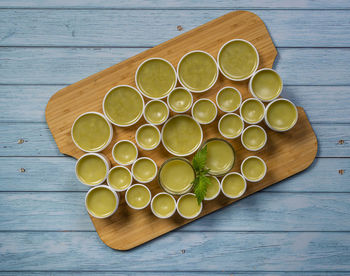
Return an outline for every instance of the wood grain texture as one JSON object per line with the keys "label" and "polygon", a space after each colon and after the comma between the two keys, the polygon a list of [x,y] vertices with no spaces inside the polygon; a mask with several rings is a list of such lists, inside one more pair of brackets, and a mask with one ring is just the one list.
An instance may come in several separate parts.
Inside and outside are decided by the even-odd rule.
{"label": "wood grain texture", "polygon": [[[217,5],[218,9],[208,10],[128,10],[101,10],[92,12],[88,10],[0,10],[0,46],[56,46],[135,47],[147,47],[154,46],[227,13],[228,12]],[[349,46],[350,26],[350,15],[348,11],[328,11],[292,10],[251,10],[263,20],[272,36],[276,47],[345,47]],[[9,21],[16,21],[16,27],[5,23]],[[182,27],[181,31],[177,30],[178,24]],[[130,20],[130,18],[137,18],[137,20]],[[283,24],[280,23],[283,17]]]}
{"label": "wood grain texture", "polygon": [[[251,12],[238,11],[229,13],[195,29],[140,54],[125,61],[93,75],[61,90],[51,97],[46,109],[46,120],[57,144],[61,152],[77,158],[83,153],[75,147],[70,136],[70,129],[74,120],[78,115],[87,111],[101,111],[102,98],[109,89],[118,84],[125,84],[134,85],[134,73],[138,65],[147,58],[157,56],[165,58],[175,65],[187,51],[198,49],[206,51],[216,56],[221,44],[235,37],[243,38],[252,42],[258,50],[261,62],[260,67],[272,67],[277,52],[261,19]],[[299,117],[298,122],[292,131],[285,133],[275,133],[271,131],[267,131],[269,139],[268,145],[258,154],[267,162],[268,172],[263,181],[254,184],[250,183],[243,198],[307,168],[315,158],[317,151],[317,139],[302,108],[298,108]],[[188,223],[193,220],[184,220],[177,215],[167,220],[156,219],[151,213],[149,209],[138,211],[128,209],[122,197],[118,212],[110,218],[101,220],[92,218],[96,230],[102,241],[112,248],[122,250],[128,250]],[[200,97],[214,98],[219,88],[229,85],[234,85],[242,91],[243,98],[248,98],[247,82],[234,83],[220,76],[218,82],[208,92],[194,96],[194,100]],[[143,121],[134,126],[127,128],[115,128],[116,134],[111,145],[104,152],[111,160],[111,148],[116,140],[127,139],[134,140],[134,134],[136,129]],[[237,200],[230,200],[222,199],[205,203],[200,218]],[[140,151],[142,156],[148,156],[155,160],[158,166],[171,156],[163,147],[146,155],[145,151]],[[250,154],[237,142],[233,142],[237,155],[237,160],[234,170],[238,171],[240,162]],[[218,137],[217,125],[218,119],[204,128],[204,138]],[[153,195],[161,190],[156,181],[149,184]],[[84,98],[83,104],[80,97]]]}
{"label": "wood grain texture", "polygon": [[[0,239],[1,243],[0,252],[2,259],[0,263],[0,270],[15,271],[63,271],[79,270],[83,272],[88,271],[121,271],[125,272],[140,271],[164,271],[168,272],[177,271],[196,271],[204,267],[207,272],[216,271],[259,271],[289,271],[336,271],[340,272],[350,271],[350,232],[254,232],[249,233],[235,232],[211,232],[191,233],[177,232],[169,233],[166,238],[157,239],[133,250],[131,255],[127,252],[118,252],[103,245],[95,232],[13,232],[11,233],[0,233]],[[205,266],[201,265],[205,259]]]}

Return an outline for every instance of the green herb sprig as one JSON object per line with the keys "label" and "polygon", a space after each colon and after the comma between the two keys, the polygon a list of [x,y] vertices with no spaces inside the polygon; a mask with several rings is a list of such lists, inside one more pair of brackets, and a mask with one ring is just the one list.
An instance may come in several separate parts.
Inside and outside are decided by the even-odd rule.
{"label": "green herb sprig", "polygon": [[205,168],[207,157],[207,146],[205,146],[195,154],[195,155],[192,162],[195,172],[196,176],[194,181],[192,182],[194,186],[194,192],[196,196],[198,204],[199,204],[203,201],[207,191],[208,185],[212,184],[211,183],[210,180],[207,176],[207,175],[209,171],[210,170]]}

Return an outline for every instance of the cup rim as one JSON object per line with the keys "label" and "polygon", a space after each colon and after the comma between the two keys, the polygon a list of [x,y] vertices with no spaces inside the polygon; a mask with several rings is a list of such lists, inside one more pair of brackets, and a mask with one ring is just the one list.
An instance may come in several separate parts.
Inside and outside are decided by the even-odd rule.
{"label": "cup rim", "polygon": [[[297,108],[295,104],[291,101],[285,98],[277,98],[271,102],[266,106],[264,116],[264,120],[267,126],[272,130],[278,132],[285,132],[293,128],[296,124],[298,120],[299,116]],[[267,116],[268,109],[270,108],[273,103],[274,103],[278,101],[286,101],[290,103],[294,108],[296,113],[296,117],[294,122],[293,123],[288,129],[284,130],[280,130],[276,129],[273,127],[271,125],[268,121]]]}
{"label": "cup rim", "polygon": [[[161,134],[159,130],[155,125],[151,124],[144,124],[139,127],[138,128],[135,134],[135,139],[138,146],[142,149],[148,151],[152,150],[158,147],[161,141]],[[141,145],[138,139],[138,134],[141,129],[148,126],[149,126],[153,128],[157,131],[159,135],[159,139],[154,147],[150,148],[146,148]],[[136,162],[136,161],[137,160],[133,161]]]}
{"label": "cup rim", "polygon": [[[249,81],[248,87],[250,92],[252,95],[254,97],[258,99],[263,102],[270,102],[278,98],[282,92],[283,88],[283,81],[281,77],[280,76],[277,71],[271,68],[263,68],[258,70],[257,70],[252,76]],[[255,76],[262,71],[271,71],[275,73],[276,73],[279,78],[281,82],[281,87],[277,95],[272,98],[273,99],[265,100],[257,96],[252,87],[252,83],[254,79]]]}
{"label": "cup rim", "polygon": [[[106,117],[102,114],[98,112],[92,111],[88,111],[90,112],[86,112],[79,115],[74,121],[71,128],[71,137],[75,146],[79,148],[81,150],[88,153],[95,153],[103,151],[106,147],[110,144],[113,137],[113,129],[111,124]],[[110,134],[107,142],[104,146],[97,150],[91,151],[86,150],[80,147],[75,140],[73,134],[73,129],[78,119],[85,115],[89,115],[87,114],[93,114],[97,115],[101,117],[107,122],[110,132]]]}
{"label": "cup rim", "polygon": [[[161,219],[171,218],[169,217],[173,216],[177,209],[177,203],[173,195],[170,194],[165,192],[159,192],[161,193],[157,193],[152,199],[150,205],[152,213],[157,217]],[[175,207],[174,209],[169,215],[165,216],[161,216],[156,213],[154,209],[153,204],[154,200],[159,196],[162,195],[164,194],[171,197],[174,203]]]}
{"label": "cup rim", "polygon": [[[153,57],[145,60],[139,65],[135,73],[135,83],[137,88],[141,93],[143,96],[149,99],[157,100],[162,99],[166,97],[173,91],[176,86],[177,74],[177,72],[172,64],[167,60],[163,58],[157,57]],[[159,97],[152,97],[148,95],[145,94],[145,93],[140,87],[137,80],[137,78],[140,68],[147,62],[152,60],[161,60],[169,64],[171,67],[173,71],[175,76],[175,80],[174,84],[172,88],[166,95]]]}
{"label": "cup rim", "polygon": [[[247,183],[245,177],[241,174],[237,172],[231,172],[227,174],[226,174],[221,181],[220,185],[220,189],[225,196],[231,199],[235,199],[241,197],[246,191],[247,187]],[[223,185],[225,178],[231,175],[238,175],[243,179],[244,183],[244,188],[242,192],[237,196],[231,196],[227,194],[224,190]]]}
{"label": "cup rim", "polygon": [[[254,98],[254,97],[252,98],[248,98],[242,102],[239,110],[240,115],[244,122],[251,125],[253,124],[257,124],[261,122],[264,119],[265,115],[265,110],[266,112],[265,106],[262,101],[261,102],[258,98]],[[245,120],[244,116],[242,114],[242,108],[246,102],[248,102],[249,101],[255,101],[259,102],[259,103],[263,108],[263,114],[262,118],[259,119],[259,121],[251,122],[247,122],[249,121]]]}
{"label": "cup rim", "polygon": [[[158,169],[157,165],[154,160],[148,157],[139,157],[141,158],[137,158],[133,163],[131,169],[132,178],[136,180],[138,182],[142,184],[149,183],[155,179],[157,175],[158,171]],[[150,180],[142,181],[138,179],[135,176],[134,171],[134,167],[137,162],[141,160],[145,160],[145,159],[149,160],[154,164],[155,168],[155,173]]]}
{"label": "cup rim", "polygon": [[[117,192],[121,192],[127,190],[127,189],[132,183],[132,179],[133,179],[132,175],[130,171],[127,167],[119,165],[117,166],[115,166],[111,168],[108,172],[106,180],[107,180],[107,185],[113,190]],[[121,168],[127,170],[130,175],[130,181],[126,188],[120,189],[115,188],[110,184],[109,177],[110,173],[114,170],[118,168]]]}
{"label": "cup rim", "polygon": [[193,184],[190,185],[189,188],[182,192],[175,192],[171,191],[164,186],[161,181],[160,174],[164,166],[168,163],[175,160],[180,160],[185,162],[188,164],[189,164],[193,171],[195,176],[196,176],[196,173],[194,168],[193,167],[193,166],[189,160],[183,157],[171,157],[163,162],[159,169],[158,174],[158,183],[161,188],[167,193],[172,195],[176,195],[177,196],[185,194],[192,190],[193,186]]}
{"label": "cup rim", "polygon": [[211,198],[205,197],[204,198],[205,201],[208,201],[216,199],[220,193],[221,188],[220,187],[220,182],[216,176],[212,175],[208,175],[208,177],[211,177],[215,179],[219,186],[218,192],[212,197]]}
{"label": "cup rim", "polygon": [[[241,137],[241,142],[245,149],[249,150],[250,151],[257,151],[261,149],[266,145],[268,137],[266,132],[265,129],[258,125],[251,125],[247,127],[243,130]],[[251,149],[244,143],[243,139],[244,133],[250,128],[258,128],[262,130],[264,132],[265,136],[265,140],[263,144],[259,147],[255,149]]]}
{"label": "cup rim", "polygon": [[[166,121],[169,117],[169,108],[167,104],[163,101],[158,99],[152,99],[145,104],[143,114],[144,118],[148,124],[155,125],[155,126],[160,125],[161,125],[166,122]],[[162,122],[156,123],[151,122],[147,117],[146,114],[146,109],[149,104],[153,102],[159,102],[165,106],[167,111],[167,114],[165,118]]]}
{"label": "cup rim", "polygon": [[[191,115],[195,121],[196,121],[200,124],[205,125],[207,125],[213,122],[217,117],[218,111],[215,103],[211,100],[207,98],[201,98],[199,99],[193,103],[191,110]],[[197,119],[196,119],[194,115],[194,111],[195,105],[200,102],[202,101],[208,101],[212,103],[215,109],[215,116],[208,122],[201,122]]]}
{"label": "cup rim", "polygon": [[[242,134],[244,129],[245,123],[242,117],[239,115],[235,113],[227,113],[223,115],[220,119],[218,123],[218,129],[220,134],[227,139],[231,139],[230,140],[234,139],[238,137]],[[228,136],[223,133],[220,127],[221,124],[221,120],[222,121],[224,117],[231,116],[233,116],[231,115],[238,117],[242,122],[242,131],[240,133],[233,137]]]}
{"label": "cup rim", "polygon": [[[111,216],[117,211],[119,204],[119,197],[117,193],[112,189],[109,186],[105,185],[98,185],[100,186],[91,187],[93,188],[89,189],[85,196],[85,207],[87,211],[91,216],[95,218],[102,219],[107,218]],[[87,206],[87,200],[88,196],[92,190],[97,189],[99,188],[104,188],[110,190],[112,192],[116,199],[116,205],[113,211],[110,215],[103,217],[97,216],[95,215],[91,212],[90,211]]]}
{"label": "cup rim", "polygon": [[[75,170],[76,178],[83,184],[89,187],[94,187],[99,185],[106,181],[110,167],[110,163],[106,156],[104,154],[98,153],[94,153],[90,152],[92,153],[87,153],[83,155],[79,158],[78,159],[75,164]],[[92,156],[92,155],[97,157],[101,159],[104,163],[106,167],[106,173],[103,179],[98,183],[91,185],[86,183],[82,181],[78,174],[77,170],[78,164],[80,161],[82,159],[87,156]]]}
{"label": "cup rim", "polygon": [[[138,183],[136,183],[132,185],[128,187],[128,188],[125,193],[125,201],[129,207],[136,210],[140,210],[144,209],[150,204],[152,196],[150,190],[146,185]],[[141,186],[145,188],[148,192],[150,196],[150,198],[148,202],[145,206],[141,207],[138,207],[132,206],[132,204],[128,202],[127,196],[130,190],[131,189],[136,186]]]}
{"label": "cup rim", "polygon": [[[113,159],[116,163],[121,165],[124,166],[130,165],[137,159],[138,155],[138,149],[135,143],[129,140],[124,139],[122,140],[121,140],[115,143],[112,149],[112,155]],[[121,142],[126,142],[132,144],[132,145],[136,150],[136,158],[131,161],[127,163],[120,163],[115,156],[114,152],[115,148],[118,144],[123,143]]]}
{"label": "cup rim", "polygon": [[[161,140],[162,144],[167,151],[171,154],[178,157],[183,157],[188,156],[197,151],[201,144],[203,140],[203,131],[201,126],[194,118],[189,115],[185,114],[178,114],[176,115],[171,117],[166,121],[162,127],[161,134]],[[171,120],[180,116],[183,117],[187,117],[193,120],[198,126],[200,130],[201,136],[200,142],[198,144],[191,152],[183,154],[179,154],[172,151],[165,145],[163,137],[164,135],[164,130],[166,126]]]}
{"label": "cup rim", "polygon": [[[171,91],[167,97],[167,104],[170,110],[171,110],[176,113],[180,113],[178,114],[184,113],[191,109],[191,108],[193,104],[193,96],[192,94],[187,88],[183,87],[176,87],[172,90],[174,91]],[[187,91],[191,98],[191,102],[188,108],[185,109],[187,110],[182,111],[178,111],[174,109],[173,108],[170,103],[170,99],[169,101],[171,94],[172,94],[176,91],[180,89],[184,89],[183,90]]]}
{"label": "cup rim", "polygon": [[[218,79],[219,71],[217,62],[213,56],[207,52],[202,50],[194,50],[192,51],[191,51],[182,56],[180,60],[177,65],[177,74],[178,80],[182,86],[189,90],[190,92],[195,93],[202,93],[209,90],[210,89],[215,85]],[[197,53],[195,52],[200,52],[205,54],[211,58],[214,62],[216,66],[216,76],[214,81],[209,87],[202,90],[200,90],[194,91],[189,88],[181,81],[179,72],[179,68],[181,64],[181,63],[185,57],[193,53]]]}
{"label": "cup rim", "polygon": [[[240,167],[242,176],[248,181],[251,182],[258,182],[262,180],[266,175],[267,171],[267,166],[264,160],[261,158],[257,156],[249,156],[245,158],[242,162]],[[256,158],[260,160],[261,161],[262,161],[265,170],[263,175],[258,179],[256,180],[252,180],[246,177],[243,171],[243,166],[245,162],[249,159],[253,159],[251,158]]]}
{"label": "cup rim", "polygon": [[[141,118],[143,114],[144,109],[144,105],[145,105],[143,97],[140,92],[136,88],[129,85],[118,85],[113,87],[105,94],[102,104],[103,113],[108,121],[112,124],[116,126],[122,127],[126,127],[131,126],[137,123]],[[122,87],[127,87],[132,89],[136,92],[137,92],[141,99],[142,103],[142,111],[138,117],[132,123],[128,124],[119,124],[112,121],[107,115],[105,109],[105,102],[108,95],[115,89],[119,88]]]}
{"label": "cup rim", "polygon": [[202,211],[203,207],[203,202],[201,202],[200,206],[200,210],[195,215],[191,216],[186,216],[181,213],[179,209],[179,203],[182,198],[188,195],[191,195],[195,197],[196,199],[196,195],[193,193],[187,193],[182,195],[178,198],[177,203],[177,213],[183,218],[188,219],[192,219],[198,217]]}
{"label": "cup rim", "polygon": [[[232,39],[223,44],[220,49],[217,56],[217,61],[218,67],[221,73],[227,78],[234,81],[243,81],[248,79],[253,76],[259,66],[260,61],[259,54],[255,46],[250,42],[246,40],[242,39]],[[250,45],[254,50],[256,54],[257,58],[257,63],[252,73],[246,77],[241,79],[236,79],[231,77],[227,75],[221,67],[220,65],[219,58],[220,60],[220,55],[225,46],[230,43],[234,42],[236,41],[241,41],[246,43]]]}
{"label": "cup rim", "polygon": [[[216,97],[216,103],[218,108],[223,112],[228,113],[232,113],[238,110],[240,107],[242,103],[242,96],[240,91],[236,88],[232,86],[226,86],[222,88],[217,92]],[[231,111],[227,111],[223,110],[221,106],[219,105],[218,100],[219,95],[224,89],[228,89],[226,88],[231,88],[235,90],[238,94],[240,98],[240,102],[236,109],[235,109]]]}

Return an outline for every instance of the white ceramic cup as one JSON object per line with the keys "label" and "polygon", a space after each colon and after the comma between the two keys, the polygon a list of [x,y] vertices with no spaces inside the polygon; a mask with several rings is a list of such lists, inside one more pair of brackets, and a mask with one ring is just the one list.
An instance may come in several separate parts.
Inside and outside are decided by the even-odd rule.
{"label": "white ceramic cup", "polygon": [[[217,94],[216,95],[216,101],[218,108],[222,111],[226,113],[230,113],[234,112],[240,108],[242,101],[242,96],[239,90],[234,87],[226,86],[219,90]],[[228,89],[227,88],[233,89],[237,92],[240,97],[240,101],[239,105],[235,109],[228,111],[223,110],[220,106],[218,102],[218,98],[220,94],[224,89]]]}
{"label": "white ceramic cup", "polygon": [[[109,171],[107,177],[107,183],[109,187],[113,190],[117,192],[121,192],[127,190],[129,188],[132,183],[132,179],[133,179],[132,175],[130,171],[127,167],[121,166],[114,166],[116,167],[112,167]],[[130,176],[130,181],[126,187],[122,189],[118,189],[112,186],[110,182],[109,177],[110,173],[114,170],[118,168],[122,168],[126,170],[129,174]]]}
{"label": "white ceramic cup", "polygon": [[[133,209],[137,210],[141,210],[144,209],[150,204],[151,200],[151,193],[148,187],[142,184],[134,184],[130,186],[126,191],[125,196],[125,200],[128,206]],[[148,202],[145,206],[141,207],[136,207],[134,206],[128,201],[127,196],[130,190],[131,189],[136,186],[141,186],[143,187],[148,191],[150,198]]]}
{"label": "white ceramic cup", "polygon": [[[238,115],[234,113],[227,113],[221,117],[218,124],[218,129],[220,134],[224,137],[228,139],[234,139],[240,136],[242,133],[244,129],[244,121],[241,116]],[[223,119],[224,118],[228,116],[234,116],[238,117],[241,121],[242,123],[242,131],[240,133],[233,137],[228,136],[222,132],[221,128],[220,127],[221,122]]]}
{"label": "white ceramic cup", "polygon": [[[121,165],[122,165],[126,166],[131,164],[137,159],[138,155],[138,149],[136,145],[132,141],[128,140],[121,140],[117,142],[113,147],[112,152],[112,156],[115,162]],[[119,162],[119,161],[116,157],[114,153],[115,147],[122,142],[127,142],[131,144],[135,149],[136,151],[136,155],[135,159],[127,163],[123,163]]]}
{"label": "white ceramic cup", "polygon": [[[198,99],[193,105],[191,110],[191,114],[194,119],[199,123],[205,125],[212,123],[216,118],[217,117],[217,113],[218,113],[216,105],[212,100],[205,98],[200,98],[202,99]],[[203,101],[206,101],[211,102],[215,109],[215,115],[210,121],[206,122],[200,122],[194,115],[194,109],[196,105],[197,104]]]}
{"label": "white ceramic cup", "polygon": [[[176,113],[184,113],[191,109],[193,102],[193,97],[191,92],[187,89],[183,87],[177,87],[168,95],[167,99],[167,103],[170,109],[171,110]],[[187,91],[191,98],[191,102],[189,106],[189,107],[182,111],[180,111],[173,109],[170,103],[170,98],[173,93],[176,93],[177,89],[178,91],[179,89],[183,89],[183,90]]]}
{"label": "white ceramic cup", "polygon": [[[145,184],[143,183],[148,183],[154,180],[157,175],[158,171],[158,169],[157,165],[154,160],[150,159],[152,158],[145,157],[141,157],[136,160],[135,161],[132,165],[131,172],[132,176],[137,182],[141,183]],[[151,179],[146,181],[138,179],[139,178],[135,177],[134,170],[135,164],[141,160],[149,160],[154,164],[155,168],[155,172],[154,177],[153,175]]]}
{"label": "white ceramic cup", "polygon": [[217,183],[219,186],[219,188],[216,194],[209,198],[210,197],[205,197],[204,199],[205,201],[209,201],[214,199],[217,198],[220,193],[221,188],[220,183],[220,182],[217,177],[211,175],[208,177],[214,178]]}
{"label": "white ceramic cup", "polygon": [[[161,219],[165,219],[171,217],[176,212],[177,208],[177,203],[175,199],[171,194],[163,192],[157,194],[152,198],[151,202],[151,206],[150,204],[152,212],[156,217],[157,217]],[[158,214],[157,213],[154,209],[153,204],[154,200],[159,196],[164,194],[168,196],[170,196],[174,203],[175,208],[174,209],[169,215],[165,216],[161,216]]]}
{"label": "white ceramic cup", "polygon": [[[265,176],[267,172],[267,168],[266,164],[264,160],[257,156],[250,156],[246,158],[245,158],[241,164],[241,171],[242,177],[243,175],[245,179],[251,182],[258,182],[262,180]],[[243,171],[243,166],[245,162],[249,159],[251,159],[252,158],[256,158],[263,162],[264,168],[265,170],[263,175],[258,179],[254,180],[252,180],[246,177]]]}
{"label": "white ceramic cup", "polygon": [[[144,108],[144,110],[143,115],[145,119],[147,122],[148,123],[154,125],[160,125],[164,123],[168,119],[169,115],[169,108],[168,106],[164,101],[160,100],[149,100],[151,101],[147,102]],[[149,120],[149,118],[147,118],[146,114],[146,110],[148,106],[152,103],[154,102],[159,102],[165,106],[167,111],[167,113],[166,118],[162,121],[158,123],[154,123]]]}
{"label": "white ceramic cup", "polygon": [[[227,197],[231,199],[239,198],[240,197],[245,193],[247,186],[246,180],[244,176],[239,173],[235,172],[231,172],[231,173],[226,174],[223,178],[220,184],[220,188],[223,194]],[[238,175],[243,179],[244,183],[244,188],[240,194],[236,196],[232,196],[228,194],[224,191],[223,184],[225,179],[231,175]]]}
{"label": "white ceramic cup", "polygon": [[[135,135],[135,139],[138,146],[142,149],[148,151],[148,150],[152,150],[158,147],[161,141],[161,134],[158,128],[155,126],[151,124],[143,124],[145,125],[141,125],[137,130]],[[147,127],[145,126],[151,127],[156,130],[159,136],[159,138],[155,146],[154,146],[150,148],[146,148],[142,146],[138,139],[138,135],[141,129],[145,127]]]}
{"label": "white ceramic cup", "polygon": [[[245,148],[250,151],[257,151],[261,149],[266,145],[267,141],[267,134],[265,130],[261,126],[257,125],[251,125],[249,126],[243,130],[242,134],[241,135],[241,142],[244,147]],[[262,130],[264,132],[265,136],[265,140],[263,144],[259,147],[255,149],[252,149],[246,146],[243,140],[244,135],[247,130],[251,128],[258,128]]]}
{"label": "white ceramic cup", "polygon": [[179,203],[181,199],[187,195],[191,195],[195,196],[195,194],[193,193],[187,193],[183,195],[178,198],[177,203],[177,211],[180,216],[186,219],[192,219],[198,216],[201,212],[203,208],[203,203],[201,202],[200,206],[200,210],[195,214],[192,216],[186,216],[181,213],[179,209]]}
{"label": "white ceramic cup", "polygon": [[[257,98],[249,98],[242,102],[242,103],[239,110],[240,110],[240,114],[242,119],[248,124],[257,124],[261,122],[264,118],[266,113],[266,110],[264,104]],[[244,104],[249,101],[255,101],[259,103],[262,107],[264,109],[262,119],[261,117],[258,121],[250,122],[244,119],[244,116],[242,114],[242,109],[244,105]]]}

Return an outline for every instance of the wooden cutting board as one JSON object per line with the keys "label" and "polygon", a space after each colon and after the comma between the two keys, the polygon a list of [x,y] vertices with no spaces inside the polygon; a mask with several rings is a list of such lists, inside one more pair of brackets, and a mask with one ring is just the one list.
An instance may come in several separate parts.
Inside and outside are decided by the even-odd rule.
{"label": "wooden cutting board", "polygon": [[[245,11],[235,11],[227,14],[113,66],[60,90],[52,96],[47,105],[46,112],[46,120],[59,149],[63,153],[78,158],[83,154],[73,143],[70,134],[72,124],[76,117],[82,113],[89,111],[97,111],[102,113],[102,101],[105,94],[109,89],[117,85],[127,84],[135,87],[134,75],[139,63],[151,57],[159,57],[164,58],[171,62],[175,67],[182,56],[191,50],[204,50],[216,57],[221,46],[226,42],[234,38],[240,38],[245,39],[253,43],[259,52],[260,60],[259,68],[267,67],[271,68],[277,54],[276,49],[262,20],[255,14]],[[317,139],[303,109],[298,106],[299,119],[296,125],[292,130],[285,133],[278,133],[271,131],[262,123],[268,135],[268,142],[265,148],[255,153],[246,151],[240,143],[240,139],[229,140],[234,146],[237,156],[233,171],[239,171],[240,164],[245,157],[256,154],[265,160],[268,168],[267,176],[259,183],[248,183],[247,191],[242,198],[254,193],[297,173],[307,168],[313,161],[317,152]],[[192,221],[183,219],[177,214],[169,219],[162,220],[153,216],[149,207],[141,211],[132,210],[125,204],[124,192],[119,194],[121,200],[118,211],[111,217],[106,219],[96,219],[91,217],[93,223],[99,236],[104,243],[112,248],[120,250],[128,250],[162,235]],[[244,99],[251,97],[247,88],[247,82],[233,82],[220,75],[218,80],[214,87],[205,93],[193,94],[194,101],[201,97],[209,98],[215,101],[216,91],[225,86],[234,86],[240,90]],[[103,151],[115,166],[110,151],[117,140],[128,139],[134,141],[135,130],[146,121],[142,118],[136,125],[126,128],[114,127],[114,136],[111,144]],[[197,219],[226,206],[238,200],[230,200],[220,195],[217,199],[204,203],[203,211]],[[158,148],[149,152],[140,150],[140,156],[147,156],[155,160],[158,167],[171,156],[161,144]],[[209,125],[203,126],[204,140],[213,137],[221,137],[217,129],[218,120],[224,114],[219,112],[217,119]],[[156,179],[148,185],[153,195],[161,191]],[[282,92],[283,97],[289,96]]]}

